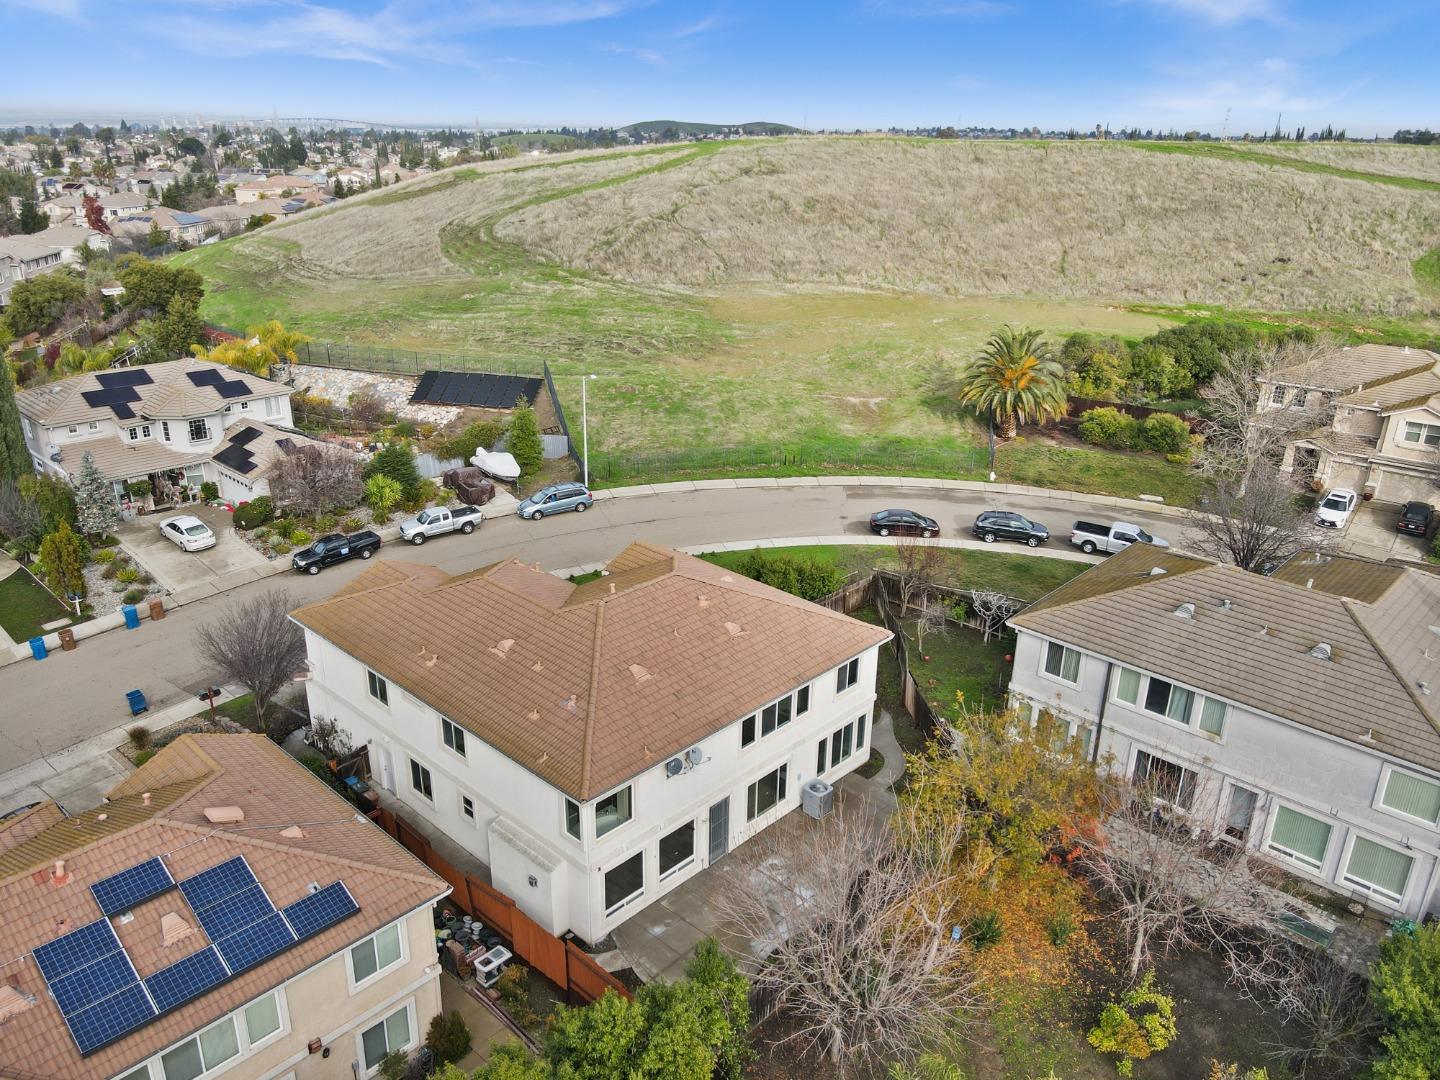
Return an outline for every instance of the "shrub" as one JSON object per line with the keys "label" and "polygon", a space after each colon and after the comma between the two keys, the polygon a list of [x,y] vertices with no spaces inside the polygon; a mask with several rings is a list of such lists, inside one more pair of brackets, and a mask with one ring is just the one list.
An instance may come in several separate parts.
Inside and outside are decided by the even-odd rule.
{"label": "shrub", "polygon": [[152,738],[152,732],[142,724],[137,724],[127,729],[126,734],[131,746],[138,751],[149,748]]}
{"label": "shrub", "polygon": [[367,482],[375,476],[385,476],[392,480],[401,488],[401,498],[413,497],[419,490],[422,480],[416,466],[413,454],[409,446],[403,443],[395,443],[382,448],[366,465],[362,475]]}
{"label": "shrub", "polygon": [[287,538],[294,546],[304,546],[309,544],[312,539],[312,534],[302,528],[294,528]]}
{"label": "shrub", "polygon": [[460,1060],[470,1051],[473,1039],[458,1010],[438,1014],[432,1018],[426,1036],[426,1045],[434,1054],[437,1064],[442,1065]]}
{"label": "shrub", "polygon": [[288,518],[275,521],[272,528],[274,534],[284,540],[290,540],[293,534],[298,527],[296,522]]}
{"label": "shrub", "polygon": [[133,588],[128,590],[123,594],[122,599],[123,603],[132,605],[138,603],[146,598],[148,592],[143,588]]}
{"label": "shrub", "polygon": [[138,752],[134,758],[134,764],[138,767],[143,765],[155,756],[156,750],[147,749]]}
{"label": "shrub", "polygon": [[1113,449],[1128,449],[1136,445],[1138,423],[1134,418],[1112,407],[1105,406],[1089,409],[1080,416],[1078,427],[1079,437],[1085,442]]}
{"label": "shrub", "polygon": [[501,973],[496,983],[495,988],[505,1009],[523,1028],[532,1025],[537,1018],[531,1005],[527,987],[526,968],[522,965],[513,963]]}
{"label": "shrub", "polygon": [[138,581],[140,576],[140,572],[136,567],[127,565],[118,571],[115,576],[116,580],[128,584],[132,584]]}
{"label": "shrub", "polygon": [[1429,1075],[1436,1062],[1440,1062],[1440,925],[1421,926],[1413,933],[1396,933],[1382,942],[1380,958],[1371,970],[1371,994],[1376,1007],[1386,1021],[1387,1033],[1381,1036],[1383,1055],[1371,1065],[1375,1080],[1418,1080]]}
{"label": "shrub", "polygon": [[92,561],[101,564],[108,564],[114,561],[117,553],[112,549],[103,548],[92,553]]}
{"label": "shrub", "polygon": [[348,400],[348,410],[352,418],[358,423],[372,427],[377,426],[383,422],[388,412],[382,399],[372,391],[363,389],[350,394]]}
{"label": "shrub", "polygon": [[200,486],[200,495],[201,499],[208,502],[212,502],[218,500],[219,496],[219,491],[217,483],[210,481],[204,481]]}
{"label": "shrub", "polygon": [[846,576],[845,571],[835,564],[812,558],[780,553],[776,554],[755,550],[748,553],[740,562],[737,568],[738,572],[773,587],[808,600],[818,600],[838,590],[844,583]]}
{"label": "shrub", "polygon": [[491,447],[499,440],[503,431],[502,425],[493,421],[478,421],[468,425],[457,434],[441,439],[432,450],[439,459],[459,458],[468,464],[478,449]]}
{"label": "shrub", "polygon": [[1168,1046],[1176,1034],[1173,999],[1154,988],[1154,971],[1148,971],[1136,986],[1122,995],[1119,1003],[1111,1002],[1103,1008],[1097,1025],[1087,1035],[1087,1040],[1098,1052],[1118,1054],[1117,1071],[1124,1077],[1132,1076],[1134,1061],[1144,1059]]}
{"label": "shrub", "polygon": [[126,486],[127,493],[134,499],[142,499],[149,496],[152,492],[152,486],[151,481],[147,480],[131,481]]}
{"label": "shrub", "polygon": [[409,1056],[404,1050],[395,1050],[386,1054],[382,1059],[379,1066],[379,1073],[383,1080],[406,1080],[409,1067]]}
{"label": "shrub", "polygon": [[533,408],[522,400],[517,405],[512,415],[507,442],[510,453],[514,456],[523,476],[529,476],[539,471],[544,461],[543,446]]}
{"label": "shrub", "polygon": [[414,438],[418,433],[418,427],[413,420],[405,419],[400,419],[394,424],[393,429],[394,433],[398,436]]}
{"label": "shrub", "polygon": [[122,560],[112,560],[105,565],[101,577],[109,581],[115,579],[120,570],[126,567],[126,563]]}
{"label": "shrub", "polygon": [[1126,383],[1127,365],[1125,361],[1107,352],[1096,352],[1082,359],[1074,371],[1067,377],[1066,388],[1069,395],[1105,400],[1114,400]]}
{"label": "shrub", "polygon": [[966,939],[978,952],[998,943],[1003,936],[1003,925],[997,911],[989,911],[971,920],[967,930]]}
{"label": "shrub", "polygon": [[1225,354],[1239,352],[1254,345],[1261,336],[1242,324],[1219,321],[1202,320],[1164,329],[1145,339],[1143,344],[1158,346],[1166,350],[1192,383],[1203,383],[1212,377],[1222,366]]}
{"label": "shrub", "polygon": [[1189,426],[1180,417],[1167,413],[1155,413],[1146,418],[1139,426],[1139,443],[1143,448],[1160,453],[1171,454],[1179,453],[1188,447],[1191,434]]}
{"label": "shrub", "polygon": [[277,554],[281,555],[289,553],[292,549],[292,545],[282,540],[271,545],[272,550]]}
{"label": "shrub", "polygon": [[1061,913],[1053,916],[1047,921],[1046,926],[1047,935],[1052,945],[1058,948],[1063,947],[1078,928],[1074,920],[1067,914]]}
{"label": "shrub", "polygon": [[340,529],[347,533],[352,533],[359,530],[362,524],[361,519],[353,515],[345,517],[339,524]]}
{"label": "shrub", "polygon": [[376,474],[368,479],[365,486],[365,497],[377,524],[387,521],[393,508],[403,495],[403,490],[400,484],[388,476]]}
{"label": "shrub", "polygon": [[248,530],[266,524],[272,520],[275,512],[272,500],[267,496],[262,496],[236,508],[233,513],[232,520],[235,527],[242,530]]}
{"label": "shrub", "polygon": [[337,523],[337,519],[335,515],[331,514],[322,514],[316,520],[316,530],[320,533],[328,533],[335,530]]}
{"label": "shrub", "polygon": [[268,538],[271,534],[271,530],[264,527],[254,529],[251,534],[254,539],[262,542]]}
{"label": "shrub", "polygon": [[1189,372],[1177,365],[1172,355],[1164,348],[1154,345],[1145,345],[1138,348],[1131,354],[1127,382],[1127,390],[1136,396],[1154,398],[1170,397],[1190,388],[1195,381]]}

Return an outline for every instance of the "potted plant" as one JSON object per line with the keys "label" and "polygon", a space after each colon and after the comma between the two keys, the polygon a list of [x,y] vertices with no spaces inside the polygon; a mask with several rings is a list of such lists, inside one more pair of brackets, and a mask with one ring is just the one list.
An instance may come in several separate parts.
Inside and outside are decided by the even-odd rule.
{"label": "potted plant", "polygon": [[132,481],[127,484],[127,492],[134,499],[143,499],[149,497],[152,492],[152,486],[151,481],[147,480]]}

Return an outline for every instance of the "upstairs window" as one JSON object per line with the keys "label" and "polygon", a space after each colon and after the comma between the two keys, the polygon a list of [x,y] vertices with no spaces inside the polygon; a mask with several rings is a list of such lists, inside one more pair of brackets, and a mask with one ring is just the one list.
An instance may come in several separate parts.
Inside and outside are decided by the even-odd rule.
{"label": "upstairs window", "polygon": [[1193,692],[1152,676],[1148,681],[1144,707],[1149,712],[1164,716],[1178,723],[1188,726],[1194,698]]}
{"label": "upstairs window", "polygon": [[857,657],[840,666],[837,670],[837,693],[847,690],[858,681],[858,668],[859,658]]}
{"label": "upstairs window", "polygon": [[1065,646],[1057,642],[1048,642],[1044,663],[1044,671],[1051,676],[1072,684],[1077,684],[1081,657],[1079,651]]}
{"label": "upstairs window", "polygon": [[208,423],[204,417],[190,420],[188,426],[189,438],[191,442],[201,442],[205,441],[209,438]]}
{"label": "upstairs window", "polygon": [[632,819],[632,788],[628,785],[597,801],[595,805],[596,829],[596,838],[601,837]]}
{"label": "upstairs window", "polygon": [[372,670],[367,669],[368,692],[370,696],[384,705],[388,706],[388,682]]}
{"label": "upstairs window", "polygon": [[462,757],[466,757],[466,738],[464,730],[447,718],[441,717],[443,741],[445,745]]}
{"label": "upstairs window", "polygon": [[402,958],[400,924],[396,923],[385,928],[349,949],[352,980],[357,985],[400,962]]}
{"label": "upstairs window", "polygon": [[1284,404],[1286,395],[1286,387],[1282,385],[1277,385],[1272,389],[1271,400],[1272,405],[1280,406]]}
{"label": "upstairs window", "polygon": [[1383,806],[1397,813],[1433,824],[1440,820],[1440,784],[1393,769],[1387,778],[1381,800]]}
{"label": "upstairs window", "polygon": [[1407,421],[1405,425],[1402,437],[1405,442],[1413,444],[1422,444],[1432,447],[1440,446],[1440,426],[1411,421]]}
{"label": "upstairs window", "polygon": [[565,831],[576,840],[581,840],[581,809],[577,803],[567,797],[564,801],[565,815]]}

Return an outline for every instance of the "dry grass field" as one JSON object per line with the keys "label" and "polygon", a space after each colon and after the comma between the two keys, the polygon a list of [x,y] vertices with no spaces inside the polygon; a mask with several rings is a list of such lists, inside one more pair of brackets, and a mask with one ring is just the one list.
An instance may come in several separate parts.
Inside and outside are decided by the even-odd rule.
{"label": "dry grass field", "polygon": [[1331,143],[1297,144],[1274,143],[1260,145],[1265,152],[1343,168],[1440,182],[1440,146],[1395,145],[1387,144],[1337,144]]}

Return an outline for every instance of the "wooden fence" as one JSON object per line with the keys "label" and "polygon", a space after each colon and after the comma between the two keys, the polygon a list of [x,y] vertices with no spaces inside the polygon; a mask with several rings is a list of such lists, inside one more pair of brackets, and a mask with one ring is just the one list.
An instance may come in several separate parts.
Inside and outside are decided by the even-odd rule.
{"label": "wooden fence", "polygon": [[426,837],[403,818],[384,808],[371,812],[374,821],[452,887],[449,901],[504,938],[515,955],[565,991],[571,1001],[594,1002],[609,988],[628,998],[632,996],[626,987],[572,942],[555,937],[520,910],[510,897],[489,885],[462,872],[433,849]]}

